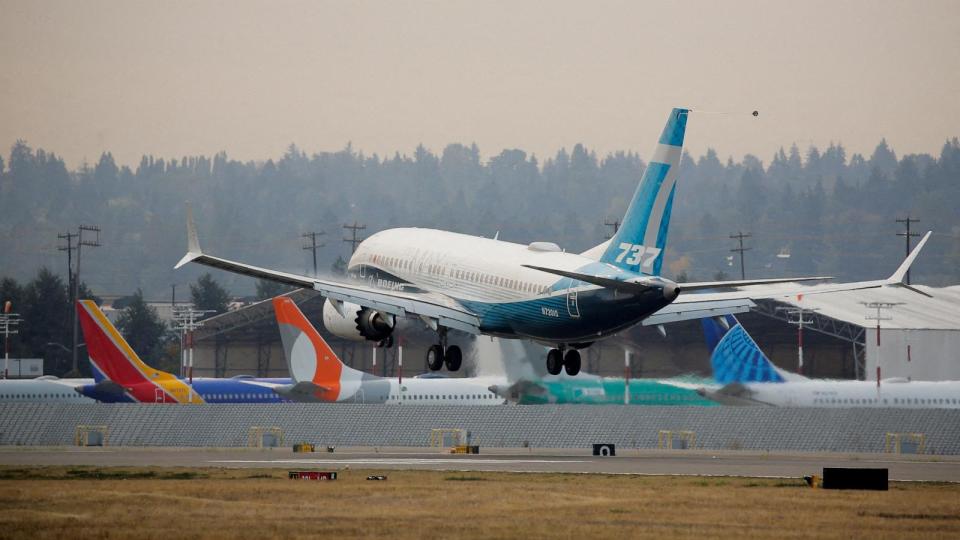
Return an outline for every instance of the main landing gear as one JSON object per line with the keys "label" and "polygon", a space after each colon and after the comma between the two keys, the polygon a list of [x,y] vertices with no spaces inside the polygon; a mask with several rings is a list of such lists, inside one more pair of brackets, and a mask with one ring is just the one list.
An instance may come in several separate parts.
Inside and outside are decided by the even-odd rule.
{"label": "main landing gear", "polygon": [[580,372],[581,366],[581,357],[579,351],[572,348],[565,351],[565,347],[561,345],[561,347],[552,349],[548,352],[546,362],[548,374],[557,375],[563,370],[570,376],[575,376]]}
{"label": "main landing gear", "polygon": [[441,343],[433,345],[427,350],[426,357],[426,362],[429,369],[433,371],[441,370],[445,363],[447,368],[451,372],[458,371],[462,363],[462,352],[459,346],[454,345],[446,346],[446,332],[444,328],[440,333],[440,339]]}

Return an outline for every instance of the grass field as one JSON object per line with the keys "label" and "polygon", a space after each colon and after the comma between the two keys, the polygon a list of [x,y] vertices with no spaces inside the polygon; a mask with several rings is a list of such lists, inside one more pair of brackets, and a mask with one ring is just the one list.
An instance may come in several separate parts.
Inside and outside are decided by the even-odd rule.
{"label": "grass field", "polygon": [[[356,470],[341,471],[338,481],[288,481],[285,470],[61,467],[23,468],[0,467],[0,538],[220,538],[315,537],[336,538],[373,537],[393,539],[422,538],[547,538],[728,537],[747,538],[821,537],[960,538],[960,485],[893,483],[889,492],[830,491],[809,489],[802,480],[561,474],[470,473]],[[388,481],[366,481],[368,474],[387,474]]]}

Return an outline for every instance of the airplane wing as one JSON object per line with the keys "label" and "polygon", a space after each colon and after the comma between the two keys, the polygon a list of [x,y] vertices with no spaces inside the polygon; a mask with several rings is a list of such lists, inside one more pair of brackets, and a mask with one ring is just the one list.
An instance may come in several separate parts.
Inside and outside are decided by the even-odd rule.
{"label": "airplane wing", "polygon": [[795,283],[779,283],[772,281],[768,284],[757,284],[748,288],[722,292],[709,292],[693,294],[684,294],[685,291],[724,287],[736,287],[745,283],[736,281],[723,282],[685,283],[678,284],[681,292],[678,298],[645,320],[643,325],[652,325],[743,311],[732,311],[743,306],[737,302],[748,302],[751,306],[753,300],[783,298],[799,295],[806,295],[884,287],[901,287],[926,296],[930,295],[905,283],[904,276],[933,232],[929,230],[922,239],[892,275],[887,279],[842,283],[834,283],[806,286]]}
{"label": "airplane wing", "polygon": [[188,253],[176,264],[175,269],[191,262],[240,274],[303,288],[311,288],[334,302],[350,302],[397,316],[418,315],[433,326],[438,325],[480,335],[480,322],[477,316],[449,297],[434,293],[417,293],[383,290],[355,282],[327,280],[268,269],[205,254],[201,251],[191,209],[188,205]]}

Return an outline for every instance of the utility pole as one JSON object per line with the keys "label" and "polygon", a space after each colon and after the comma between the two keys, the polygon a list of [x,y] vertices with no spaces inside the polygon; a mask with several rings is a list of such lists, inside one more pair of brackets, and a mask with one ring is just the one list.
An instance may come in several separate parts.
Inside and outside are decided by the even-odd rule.
{"label": "utility pole", "polygon": [[621,222],[619,219],[614,219],[613,221],[605,220],[604,225],[612,228],[613,234],[605,236],[605,239],[610,239],[618,232]]}
{"label": "utility pole", "polygon": [[729,251],[734,252],[739,252],[741,269],[741,279],[745,281],[744,252],[753,248],[743,248],[743,239],[752,237],[750,233],[743,233],[742,231],[738,231],[737,235],[731,234],[729,238],[738,240],[739,244],[739,248],[734,248]]}
{"label": "utility pole", "polygon": [[73,279],[74,275],[73,271],[72,256],[73,251],[77,249],[73,243],[78,234],[67,232],[66,233],[58,234],[58,239],[67,241],[65,246],[58,246],[58,251],[66,251],[68,255],[68,285],[69,289],[68,296],[72,304],[75,300],[73,297],[74,292],[73,285]]}
{"label": "utility pole", "polygon": [[317,277],[317,250],[326,245],[325,242],[317,243],[318,236],[322,236],[326,233],[322,231],[318,232],[310,232],[302,234],[302,238],[310,241],[304,245],[302,249],[312,251],[314,277]]}
{"label": "utility pole", "polygon": [[[804,325],[812,324],[816,321],[804,319],[804,314],[817,311],[820,308],[786,307],[777,308],[778,311],[782,310],[788,315],[787,322],[798,326],[798,365],[797,374],[803,374],[804,361],[803,352],[803,329]],[[790,317],[796,317],[795,319]]]}
{"label": "utility pole", "polygon": [[[77,255],[77,260],[75,276],[73,282],[73,304],[78,300],[79,290],[82,246],[97,247],[101,246],[99,241],[100,231],[99,226],[83,225],[79,225],[77,236],[78,241],[76,245]],[[78,374],[78,344],[79,328],[78,315],[74,305],[73,311],[72,372],[76,377]],[[95,240],[85,240],[83,232],[95,233]]]}
{"label": "utility pole", "polygon": [[351,253],[354,253],[359,243],[360,243],[364,240],[358,236],[358,232],[367,229],[365,224],[358,225],[356,221],[352,225],[344,223],[343,228],[351,231],[351,238],[344,238],[343,241],[351,244]]}
{"label": "utility pole", "polygon": [[[896,235],[905,237],[906,251],[906,256],[909,256],[911,245],[910,237],[917,237],[922,236],[918,233],[910,233],[911,223],[918,223],[920,219],[912,219],[908,213],[906,219],[896,219],[896,223],[904,223],[906,227],[906,231],[901,233],[896,233]],[[910,283],[910,270],[908,269],[905,276],[905,282],[908,286]]]}
{"label": "utility pole", "polygon": [[3,331],[5,344],[4,366],[3,373],[3,379],[8,379],[9,375],[9,336],[18,334],[17,327],[22,320],[18,313],[12,313],[12,303],[9,301],[5,301],[2,313],[0,313],[0,327]]}
{"label": "utility pole", "polygon": [[869,309],[876,309],[876,315],[867,315],[866,320],[876,320],[877,366],[876,370],[877,384],[878,392],[881,384],[881,359],[880,320],[892,320],[892,316],[884,316],[881,310],[891,309],[897,305],[902,305],[904,302],[859,302]]}

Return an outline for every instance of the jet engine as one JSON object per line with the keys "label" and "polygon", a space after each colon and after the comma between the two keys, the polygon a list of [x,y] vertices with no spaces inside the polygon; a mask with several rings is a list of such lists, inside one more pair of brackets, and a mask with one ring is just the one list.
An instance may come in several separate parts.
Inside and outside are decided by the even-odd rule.
{"label": "jet engine", "polygon": [[342,314],[336,309],[331,301],[327,299],[324,304],[322,313],[324,325],[327,330],[341,338],[356,341],[368,340],[378,342],[382,341],[390,337],[396,325],[396,321],[393,315],[347,302],[342,303]]}

